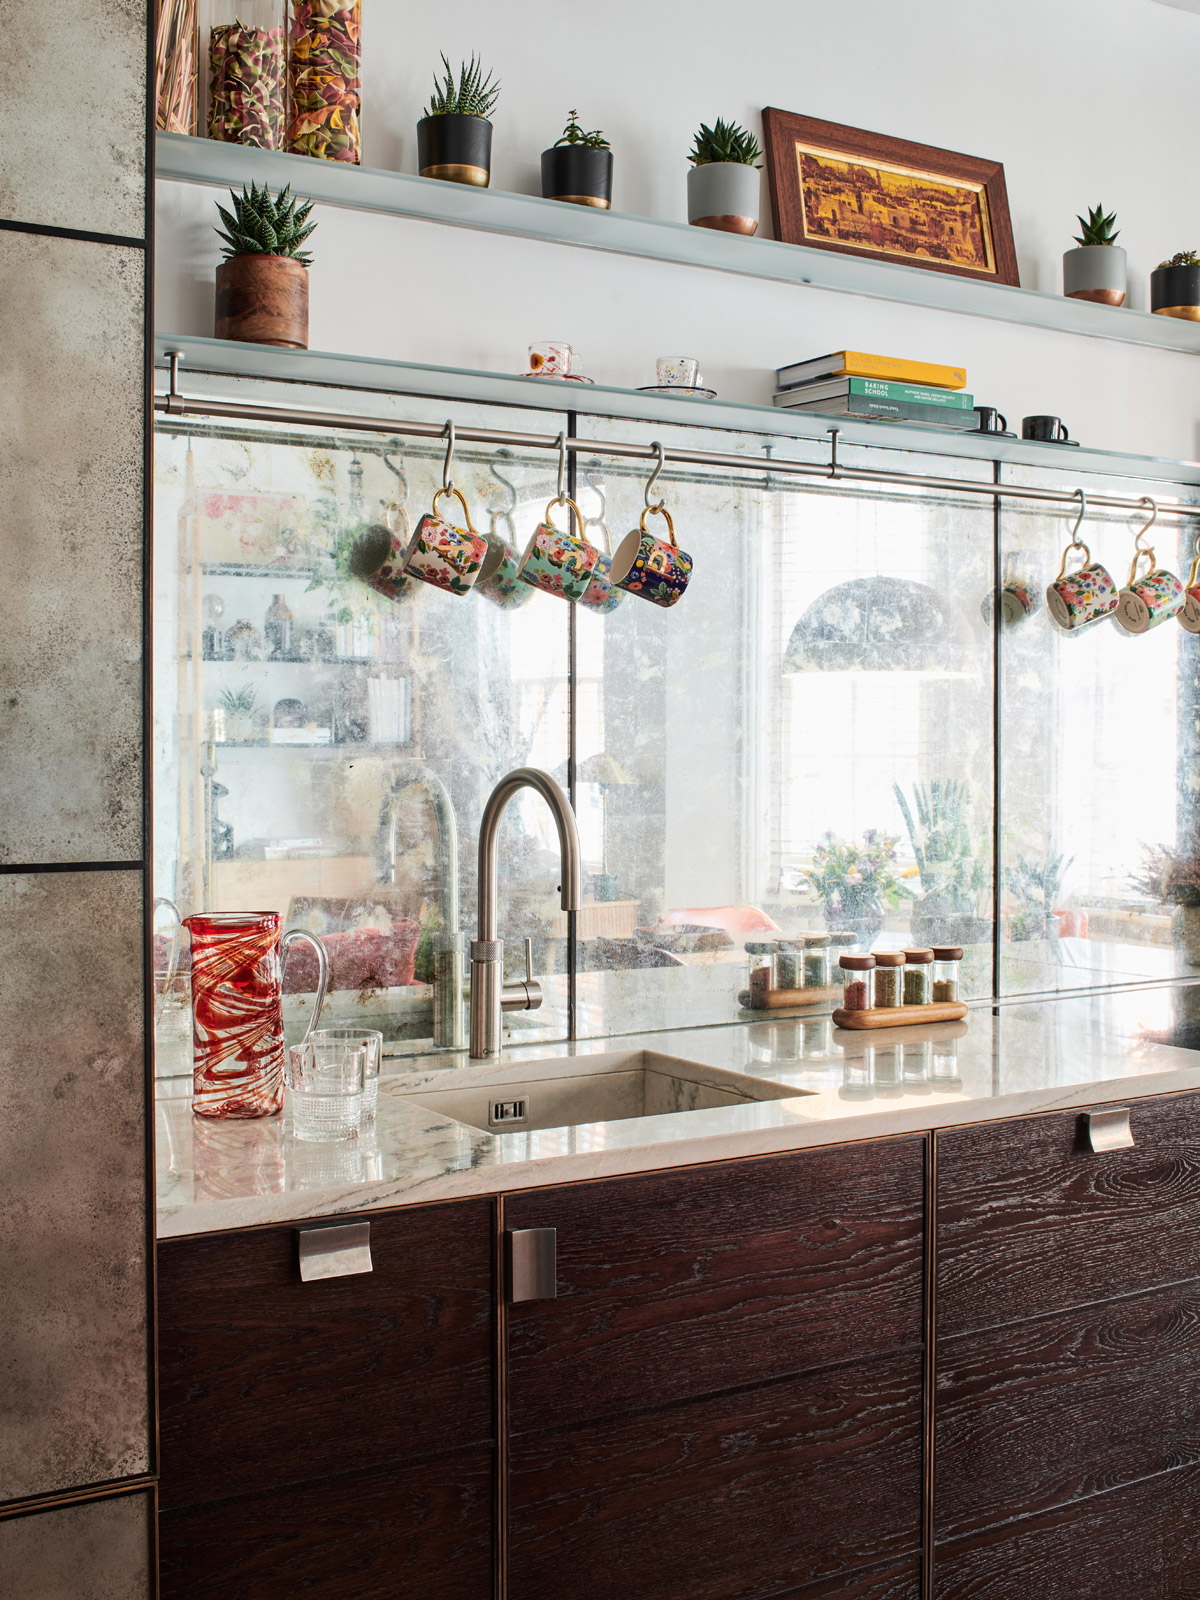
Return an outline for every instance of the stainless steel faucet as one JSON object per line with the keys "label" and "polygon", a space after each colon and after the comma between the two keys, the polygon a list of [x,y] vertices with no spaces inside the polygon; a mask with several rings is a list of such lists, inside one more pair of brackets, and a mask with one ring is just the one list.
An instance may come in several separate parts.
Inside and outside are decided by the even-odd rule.
{"label": "stainless steel faucet", "polygon": [[434,1043],[442,1048],[459,1049],[464,1044],[462,957],[459,924],[458,849],[457,828],[450,795],[440,777],[421,762],[410,760],[397,764],[381,805],[377,845],[377,872],[380,883],[396,883],[398,799],[408,788],[416,788],[430,804],[436,826],[441,930],[434,944]]}
{"label": "stainless steel faucet", "polygon": [[471,943],[470,1060],[497,1059],[501,1054],[501,1022],[503,1010],[536,1009],[542,1004],[541,988],[532,975],[530,940],[526,940],[526,981],[506,985],[503,980],[503,942],[497,936],[498,866],[498,836],[501,820],[510,800],[525,786],[541,794],[553,813],[558,830],[561,858],[561,906],[566,911],[578,909],[581,902],[581,849],[575,818],[563,789],[545,772],[532,768],[518,768],[502,779],[493,791],[484,808],[479,837],[478,895],[478,938]]}

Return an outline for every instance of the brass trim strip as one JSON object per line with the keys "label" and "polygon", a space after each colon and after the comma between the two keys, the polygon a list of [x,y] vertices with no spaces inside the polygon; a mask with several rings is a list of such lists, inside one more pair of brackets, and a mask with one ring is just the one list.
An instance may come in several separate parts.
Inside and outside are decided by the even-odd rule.
{"label": "brass trim strip", "polygon": [[419,174],[423,177],[462,183],[483,188],[488,187],[490,178],[489,169],[469,164],[455,163],[444,163],[422,168]]}
{"label": "brass trim strip", "polygon": [[928,1134],[927,1158],[924,1311],[925,1340],[924,1385],[924,1433],[922,1501],[922,1600],[934,1600],[935,1510],[935,1428],[936,1424],[937,1336],[937,1129]]}
{"label": "brass trim strip", "polygon": [[45,1511],[64,1508],[97,1500],[152,1492],[157,1497],[158,1480],[148,1474],[88,1488],[63,1491],[0,1504],[0,1520],[8,1520]]}
{"label": "brass trim strip", "polygon": [[504,1193],[496,1196],[495,1217],[495,1242],[496,1372],[495,1392],[496,1416],[494,1458],[496,1478],[494,1500],[496,1523],[493,1542],[495,1569],[494,1591],[497,1600],[506,1600],[508,1585],[508,1412],[507,1354],[508,1318],[504,1250],[506,1226]]}
{"label": "brass trim strip", "polygon": [[1184,305],[1169,307],[1160,307],[1155,310],[1154,314],[1183,320],[1200,321],[1200,306],[1192,305]]}
{"label": "brass trim strip", "polygon": [[556,201],[582,205],[600,209],[610,209],[611,205],[610,200],[586,195],[564,194],[556,194],[545,197]]}

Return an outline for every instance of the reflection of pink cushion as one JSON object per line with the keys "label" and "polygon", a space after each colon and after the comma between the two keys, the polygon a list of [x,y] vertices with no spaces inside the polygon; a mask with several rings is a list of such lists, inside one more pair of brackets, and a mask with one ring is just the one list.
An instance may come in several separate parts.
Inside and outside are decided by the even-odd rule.
{"label": "reflection of pink cushion", "polygon": [[733,934],[745,934],[781,931],[778,924],[756,907],[747,904],[721,907],[673,909],[662,915],[661,924],[666,926],[687,925],[721,929]]}
{"label": "reflection of pink cushion", "polygon": [[[413,984],[415,956],[420,930],[414,918],[395,919],[390,934],[371,927],[321,935],[330,960],[330,990],[385,989]],[[307,944],[297,940],[289,947],[284,968],[284,991],[288,993],[311,993],[316,989],[318,969],[316,954]]]}

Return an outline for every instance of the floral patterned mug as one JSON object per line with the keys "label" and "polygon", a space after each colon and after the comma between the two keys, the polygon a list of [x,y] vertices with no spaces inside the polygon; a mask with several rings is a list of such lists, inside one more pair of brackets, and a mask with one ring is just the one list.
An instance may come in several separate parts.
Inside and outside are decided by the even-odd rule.
{"label": "floral patterned mug", "polygon": [[[1053,618],[1065,631],[1077,631],[1114,612],[1118,604],[1118,593],[1115,581],[1101,563],[1092,563],[1089,548],[1081,540],[1078,545],[1070,544],[1064,552],[1059,574],[1046,589],[1047,604]],[[1083,561],[1080,567],[1069,573],[1065,568],[1073,547],[1082,551]]]}
{"label": "floral patterned mug", "polygon": [[[662,504],[648,507],[643,512],[638,526],[622,540],[612,558],[610,577],[615,586],[664,607],[671,607],[681,598],[689,583],[693,567],[693,558],[677,546],[671,515]],[[646,527],[646,518],[653,513],[666,521],[669,541],[655,538]]]}
{"label": "floral patterned mug", "polygon": [[555,506],[564,505],[574,513],[578,527],[584,520],[575,503],[568,496],[560,495],[548,503],[544,519],[538,526],[524,553],[518,571],[520,578],[527,584],[572,602],[582,599],[589,589],[601,553],[591,544],[571,533],[558,530],[550,519]]}
{"label": "floral patterned mug", "polygon": [[1200,547],[1196,552],[1188,578],[1184,587],[1184,601],[1182,607],[1177,614],[1181,626],[1190,633],[1200,634]]}
{"label": "floral patterned mug", "polygon": [[[487,537],[488,551],[481,568],[474,591],[501,609],[512,610],[520,607],[533,598],[532,588],[522,583],[519,577],[520,557],[513,545],[494,523],[492,531]],[[512,531],[511,519],[504,513],[497,521],[507,524],[508,530]]]}
{"label": "floral patterned mug", "polygon": [[[1183,608],[1186,597],[1183,583],[1176,575],[1155,565],[1154,550],[1140,547],[1135,553],[1127,586],[1120,591],[1115,616],[1119,625],[1132,634],[1142,634],[1179,613]],[[1143,557],[1147,559],[1149,570],[1139,578],[1138,569]]]}
{"label": "floral patterned mug", "polygon": [[[461,492],[451,484],[437,491],[434,497],[432,510],[420,519],[409,543],[404,564],[404,573],[454,594],[462,595],[469,592],[479,574],[488,548],[486,539],[473,528],[467,503]],[[454,526],[438,515],[438,502],[449,493],[459,501],[467,525],[465,529]]]}

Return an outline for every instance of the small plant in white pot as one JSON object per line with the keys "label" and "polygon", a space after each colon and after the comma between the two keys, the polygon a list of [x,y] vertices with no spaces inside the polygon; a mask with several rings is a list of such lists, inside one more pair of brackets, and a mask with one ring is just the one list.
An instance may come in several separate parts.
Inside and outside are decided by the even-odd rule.
{"label": "small plant in white pot", "polygon": [[757,231],[760,184],[758,174],[762,152],[754,135],[739,125],[718,119],[713,127],[702,125],[696,134],[689,158],[692,165],[688,175],[688,220],[692,225],[751,236]]}
{"label": "small plant in white pot", "polygon": [[1114,228],[1115,212],[1106,214],[1101,205],[1089,209],[1087,218],[1078,216],[1082,234],[1075,236],[1078,248],[1065,252],[1063,258],[1064,295],[1118,308],[1125,301],[1127,289],[1127,262],[1125,249],[1115,244],[1119,231]]}

